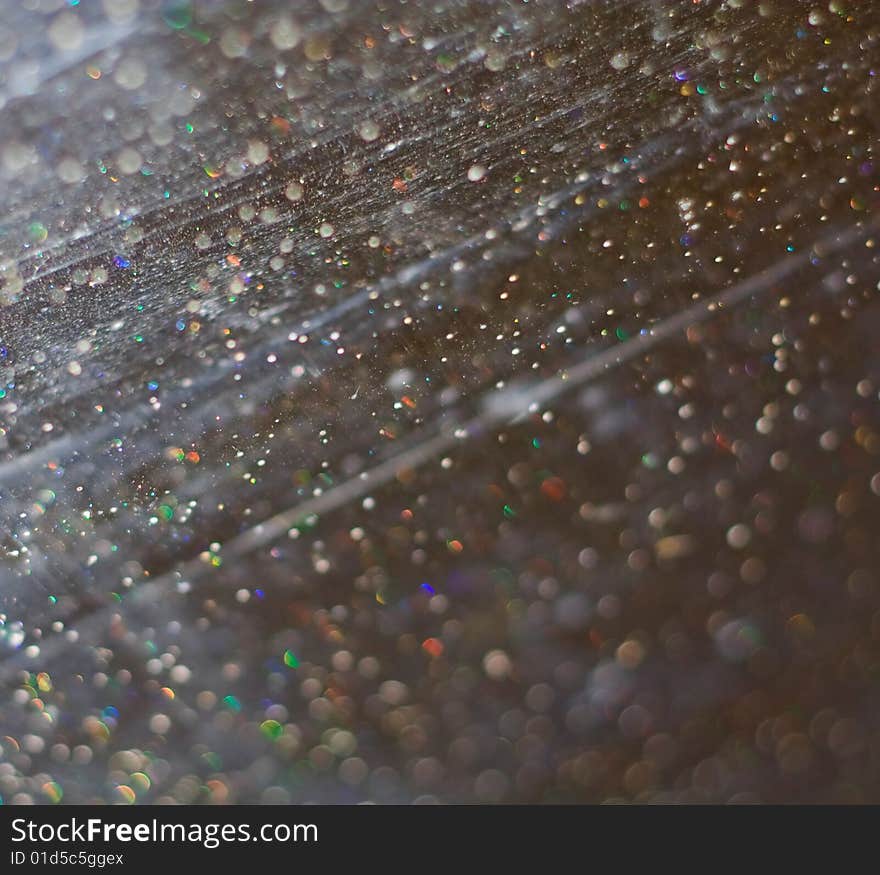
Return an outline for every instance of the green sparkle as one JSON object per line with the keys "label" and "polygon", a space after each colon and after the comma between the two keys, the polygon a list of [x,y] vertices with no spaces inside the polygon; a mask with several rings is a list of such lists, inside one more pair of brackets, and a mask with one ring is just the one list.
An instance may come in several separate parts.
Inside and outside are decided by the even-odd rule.
{"label": "green sparkle", "polygon": [[260,727],[261,731],[265,737],[274,740],[280,737],[283,731],[283,728],[279,722],[275,720],[270,719],[263,722]]}
{"label": "green sparkle", "polygon": [[192,18],[192,14],[191,3],[186,0],[171,0],[163,5],[162,16],[167,25],[176,30],[182,30],[190,25]]}
{"label": "green sparkle", "polygon": [[40,222],[34,222],[29,225],[28,232],[32,241],[37,243],[45,241],[48,236],[48,231],[45,225]]}

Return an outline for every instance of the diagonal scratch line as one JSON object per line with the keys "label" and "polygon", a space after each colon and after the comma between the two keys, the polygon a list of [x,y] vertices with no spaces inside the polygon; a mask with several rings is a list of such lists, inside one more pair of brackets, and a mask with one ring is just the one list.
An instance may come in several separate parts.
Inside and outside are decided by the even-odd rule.
{"label": "diagonal scratch line", "polygon": [[395,456],[364,473],[315,498],[285,510],[235,537],[224,546],[224,556],[240,557],[282,536],[304,516],[329,512],[394,479],[400,471],[419,467],[438,454],[451,448],[465,437],[490,430],[494,427],[515,421],[526,413],[533,404],[542,405],[624,363],[638,357],[668,338],[733,307],[751,296],[762,293],[808,263],[811,253],[820,248],[824,254],[830,254],[850,246],[874,226],[856,227],[816,242],[810,250],[777,263],[708,299],[699,302],[664,320],[644,335],[638,335],[619,345],[588,356],[564,372],[536,383],[525,378],[514,382],[505,392],[491,394],[484,403],[482,411],[464,423],[454,423],[432,438]]}
{"label": "diagonal scratch line", "polygon": [[[785,259],[734,285],[667,318],[644,335],[638,335],[621,344],[587,356],[564,372],[536,383],[526,378],[515,381],[505,392],[492,394],[485,400],[481,411],[468,420],[447,422],[436,434],[321,495],[286,509],[238,535],[223,546],[223,558],[241,558],[285,535],[289,529],[306,516],[326,514],[394,480],[400,472],[419,468],[441,453],[460,443],[463,438],[487,432],[500,425],[517,421],[534,404],[543,405],[635,358],[695,324],[704,322],[754,296],[762,294],[809,263],[812,255],[828,256],[846,249],[880,227],[876,220],[818,239],[808,250]],[[209,570],[200,559],[191,559],[140,587],[126,601],[125,608],[152,603],[180,581],[191,582]],[[118,612],[121,607],[109,605],[98,609],[78,623],[78,633],[98,631],[110,611]],[[21,650],[0,664],[0,682],[9,682],[28,659]],[[41,662],[50,658],[67,644],[59,637],[41,642]]]}

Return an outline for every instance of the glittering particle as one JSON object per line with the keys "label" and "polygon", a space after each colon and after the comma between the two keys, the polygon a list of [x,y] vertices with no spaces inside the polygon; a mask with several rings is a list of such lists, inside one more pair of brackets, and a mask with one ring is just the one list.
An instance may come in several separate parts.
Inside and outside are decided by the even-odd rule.
{"label": "glittering particle", "polygon": [[564,481],[558,477],[547,477],[541,484],[541,491],[550,501],[559,502],[564,498],[566,493],[566,489]]}
{"label": "glittering particle", "polygon": [[285,187],[285,197],[292,202],[297,202],[303,197],[304,189],[300,183],[296,181],[292,181]]}
{"label": "glittering particle", "polygon": [[279,722],[272,719],[270,719],[263,722],[260,726],[261,731],[265,737],[271,740],[276,740],[282,735],[283,728]]}
{"label": "glittering particle", "polygon": [[252,164],[257,165],[265,163],[269,157],[269,149],[266,142],[259,140],[251,140],[248,145],[247,158]]}
{"label": "glittering particle", "polygon": [[49,235],[46,226],[40,222],[34,222],[29,226],[28,231],[31,240],[35,243],[40,243],[46,241]]}
{"label": "glittering particle", "polygon": [[166,24],[170,27],[176,30],[182,30],[186,28],[191,24],[192,18],[192,5],[191,0],[166,0],[162,5],[162,16]]}
{"label": "glittering particle", "polygon": [[73,12],[62,11],[53,18],[48,29],[48,36],[53,45],[63,52],[72,52],[78,49],[83,42],[85,29],[79,15]]}
{"label": "glittering particle", "polygon": [[512,664],[508,656],[504,651],[498,650],[493,650],[486,654],[483,660],[483,668],[488,677],[496,681],[502,680],[510,675],[513,669]]}
{"label": "glittering particle", "polygon": [[43,794],[50,803],[56,804],[62,801],[63,791],[60,785],[54,781],[44,783],[41,789]]}
{"label": "glittering particle", "polygon": [[136,794],[134,789],[127,785],[120,785],[115,788],[115,794],[118,801],[125,804],[133,804],[136,800]]}
{"label": "glittering particle", "polygon": [[728,544],[735,549],[739,550],[745,548],[751,540],[751,533],[748,527],[743,524],[736,524],[729,529],[726,536]]}
{"label": "glittering particle", "polygon": [[427,638],[422,643],[422,649],[430,656],[434,658],[441,656],[444,650],[444,646],[440,640],[436,638]]}
{"label": "glittering particle", "polygon": [[226,28],[222,33],[220,37],[219,44],[221,52],[228,58],[233,59],[242,57],[247,53],[252,38],[250,33],[245,28],[232,25]]}
{"label": "glittering particle", "polygon": [[147,77],[147,68],[143,61],[135,57],[126,57],[117,66],[114,71],[113,77],[115,82],[124,89],[130,91],[135,91],[145,84]]}
{"label": "glittering particle", "polygon": [[373,120],[366,120],[358,124],[357,130],[358,135],[366,142],[372,142],[378,138],[380,131],[379,126]]}
{"label": "glittering particle", "polygon": [[56,170],[56,174],[60,181],[68,185],[73,185],[82,181],[85,177],[85,171],[82,164],[74,158],[66,157],[59,161]]}
{"label": "glittering particle", "polygon": [[141,168],[142,162],[142,158],[140,154],[136,149],[129,147],[125,147],[116,155],[116,162],[121,173],[125,175],[130,175],[135,173]]}
{"label": "glittering particle", "polygon": [[286,15],[281,15],[272,25],[270,31],[270,38],[275,48],[281,51],[286,51],[294,48],[300,43],[303,34],[302,29],[299,24],[290,17]]}

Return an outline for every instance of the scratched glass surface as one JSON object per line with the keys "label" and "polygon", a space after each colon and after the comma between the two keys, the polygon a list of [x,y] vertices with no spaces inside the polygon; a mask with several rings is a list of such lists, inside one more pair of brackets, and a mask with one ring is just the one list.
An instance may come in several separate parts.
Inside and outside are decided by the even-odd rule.
{"label": "scratched glass surface", "polygon": [[583,2],[555,0],[192,2],[181,0],[2,0],[0,42],[0,796],[5,803],[502,802],[880,802],[880,428],[878,91],[880,8],[869,2]]}

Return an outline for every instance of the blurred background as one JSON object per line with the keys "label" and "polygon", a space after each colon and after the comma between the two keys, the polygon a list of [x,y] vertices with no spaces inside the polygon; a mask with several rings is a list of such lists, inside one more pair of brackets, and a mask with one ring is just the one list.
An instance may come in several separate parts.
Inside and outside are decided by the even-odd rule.
{"label": "blurred background", "polygon": [[870,2],[585,2],[554,0],[187,2],[180,0],[3,0],[0,31],[0,796],[5,803],[293,803],[880,802],[880,344],[877,135],[880,10]]}

